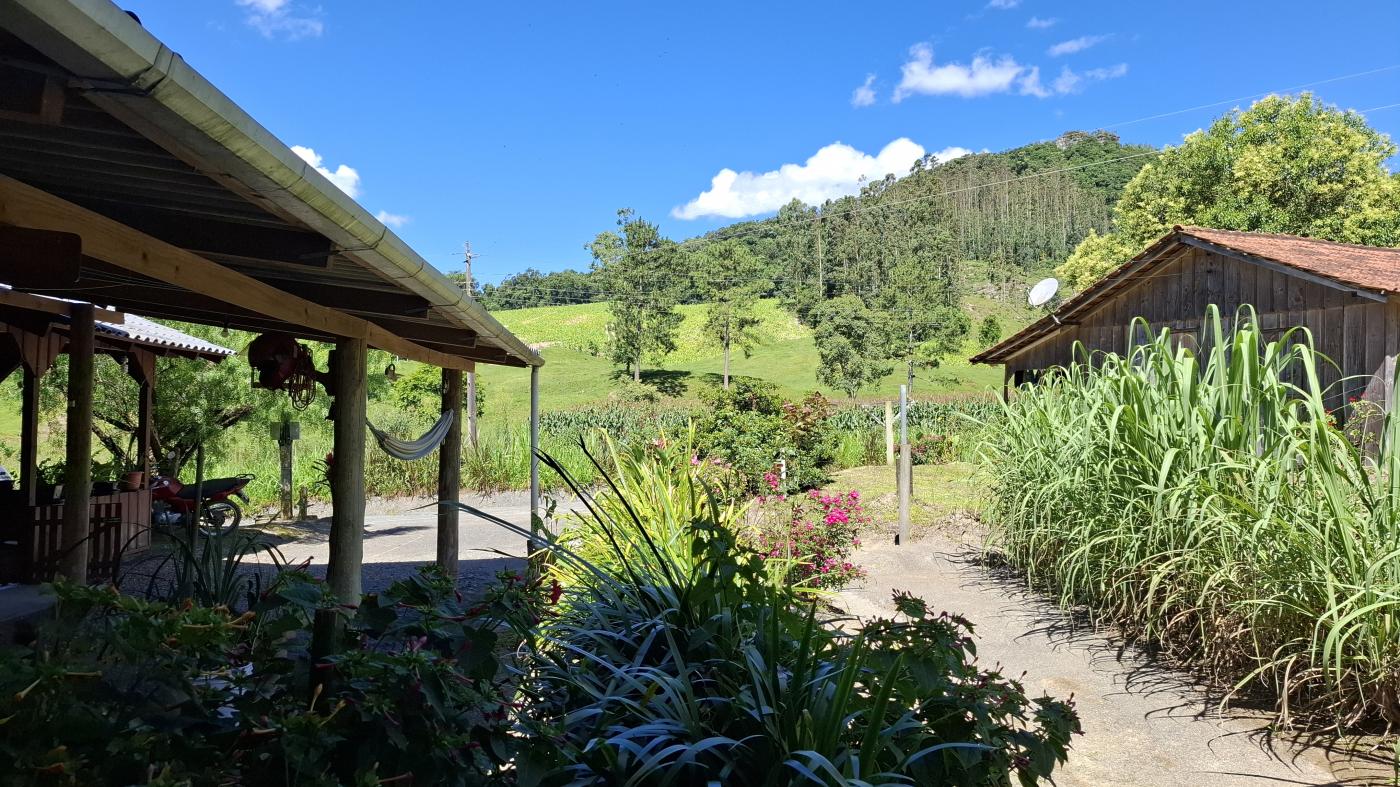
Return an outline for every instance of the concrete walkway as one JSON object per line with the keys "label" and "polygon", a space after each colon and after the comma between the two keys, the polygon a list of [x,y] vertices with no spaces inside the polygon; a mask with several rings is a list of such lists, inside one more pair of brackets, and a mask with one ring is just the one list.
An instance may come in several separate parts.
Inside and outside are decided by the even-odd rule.
{"label": "concrete walkway", "polygon": [[[431,501],[423,500],[421,506],[394,500],[388,508],[376,511],[373,503],[366,514],[363,563],[363,592],[380,592],[397,580],[411,575],[424,565],[436,561],[437,508]],[[524,539],[494,524],[460,511],[459,516],[459,558],[458,585],[464,592],[478,590],[494,581],[497,573],[506,569],[522,570],[526,552]],[[290,527],[297,537],[279,548],[288,563],[296,566],[308,560],[311,573],[323,577],[328,558],[330,518],[324,518]],[[467,504],[527,529],[530,523],[528,496],[517,493],[504,494],[465,500]]]}
{"label": "concrete walkway", "polygon": [[988,666],[999,663],[1008,677],[1026,673],[1024,684],[1028,695],[1048,694],[1063,699],[1073,694],[1085,734],[1075,739],[1067,768],[1055,773],[1061,786],[1139,785],[1144,787],[1277,785],[1389,784],[1389,769],[1333,755],[1321,748],[1294,748],[1289,742],[1271,739],[1266,721],[1260,714],[1217,715],[1209,692],[1178,671],[1155,665],[1101,633],[1071,626],[1068,617],[1039,595],[1027,592],[1012,579],[996,577],[980,566],[973,551],[948,538],[936,536],[901,548],[888,543],[866,544],[856,555],[869,574],[861,584],[841,592],[847,610],[862,617],[893,614],[891,590],[908,590],[938,609],[962,614],[973,622],[979,662]]}

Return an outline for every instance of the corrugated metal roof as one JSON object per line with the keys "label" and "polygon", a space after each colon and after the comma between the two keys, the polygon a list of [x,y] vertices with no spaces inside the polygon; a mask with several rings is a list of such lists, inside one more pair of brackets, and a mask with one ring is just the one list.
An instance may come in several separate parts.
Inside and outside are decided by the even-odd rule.
{"label": "corrugated metal roof", "polygon": [[96,321],[96,329],[104,333],[151,345],[169,347],[211,355],[228,356],[236,355],[236,351],[198,338],[139,316],[125,313],[125,323],[120,325]]}
{"label": "corrugated metal roof", "polygon": [[[137,315],[123,312],[124,324],[118,324],[95,320],[95,329],[101,333],[148,345],[172,348],[195,353],[226,357],[238,354],[236,350],[212,343]],[[88,302],[73,299],[31,294],[34,298],[74,304],[83,304]],[[10,285],[0,283],[0,290],[14,290]]]}

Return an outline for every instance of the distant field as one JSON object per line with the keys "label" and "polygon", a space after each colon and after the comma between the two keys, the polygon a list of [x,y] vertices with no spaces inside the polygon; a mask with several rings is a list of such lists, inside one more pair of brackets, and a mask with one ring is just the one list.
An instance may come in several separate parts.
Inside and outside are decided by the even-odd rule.
{"label": "distant field", "polygon": [[[611,318],[607,303],[592,303],[568,306],[541,307],[493,312],[504,325],[527,342],[546,345],[546,349],[558,347],[594,354],[605,352],[607,341],[606,327]],[[720,349],[703,334],[706,306],[702,304],[680,306],[677,310],[684,318],[676,337],[677,348],[664,359],[666,363],[680,363],[717,355]],[[774,300],[763,300],[758,303],[756,313],[761,322],[757,330],[769,342],[780,342],[810,336],[810,332]]]}
{"label": "distant field", "polygon": [[[547,364],[541,372],[541,407],[545,410],[558,410],[606,400],[621,372],[600,355],[607,344],[606,326],[611,316],[605,303],[495,311],[496,318],[525,341],[539,346]],[[763,300],[759,305],[761,343],[748,358],[736,350],[731,360],[731,374],[761,378],[777,384],[787,396],[797,396],[816,389],[839,401],[847,397],[818,383],[816,376],[819,360],[810,330],[781,308],[776,300]],[[669,396],[693,400],[701,387],[717,383],[723,367],[720,350],[702,336],[704,305],[679,306],[684,318],[674,353],[644,365],[644,380]],[[979,349],[971,339],[960,356],[947,359],[939,368],[918,370],[915,388],[917,397],[941,397],[973,394],[998,388],[1002,381],[1000,368],[969,364],[966,359]],[[487,419],[520,419],[528,414],[528,371],[483,365],[479,375],[487,391]],[[975,326],[987,314],[997,314],[1007,334],[1030,321],[1034,314],[1010,301],[974,294],[964,300]],[[895,398],[905,375],[900,367],[879,384],[861,392],[861,400]]]}

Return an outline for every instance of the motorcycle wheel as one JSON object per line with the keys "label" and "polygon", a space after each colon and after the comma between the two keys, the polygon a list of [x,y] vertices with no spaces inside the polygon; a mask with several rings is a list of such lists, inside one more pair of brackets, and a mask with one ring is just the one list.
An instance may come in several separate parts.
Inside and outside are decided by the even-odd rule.
{"label": "motorcycle wheel", "polygon": [[202,508],[203,521],[206,526],[215,530],[230,529],[238,526],[241,521],[241,509],[235,504],[230,501],[221,501],[208,504]]}

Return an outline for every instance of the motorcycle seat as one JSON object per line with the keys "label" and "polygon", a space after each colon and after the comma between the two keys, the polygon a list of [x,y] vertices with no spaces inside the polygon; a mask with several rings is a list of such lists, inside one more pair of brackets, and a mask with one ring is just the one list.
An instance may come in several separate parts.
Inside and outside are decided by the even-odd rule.
{"label": "motorcycle seat", "polygon": [[[240,487],[246,484],[248,480],[246,477],[229,477],[225,478],[207,479],[203,481],[203,492],[205,497],[211,497]],[[186,483],[175,496],[181,499],[193,500],[195,496],[197,485],[193,483]]]}

